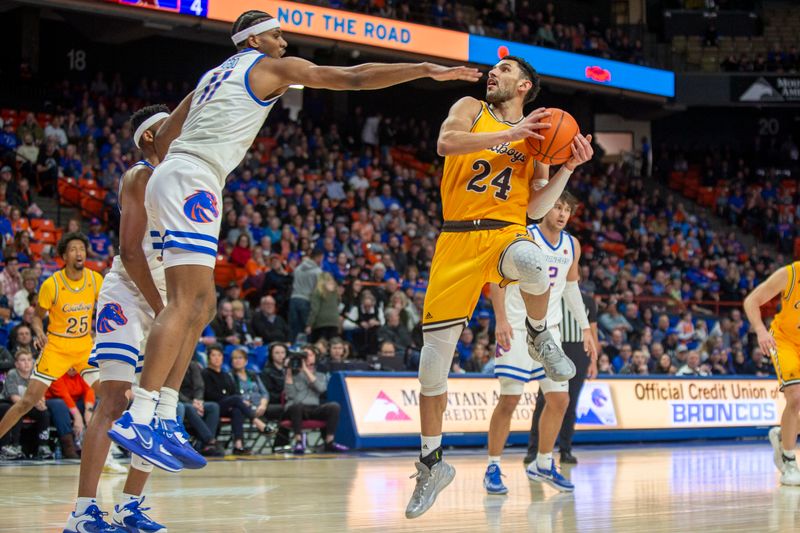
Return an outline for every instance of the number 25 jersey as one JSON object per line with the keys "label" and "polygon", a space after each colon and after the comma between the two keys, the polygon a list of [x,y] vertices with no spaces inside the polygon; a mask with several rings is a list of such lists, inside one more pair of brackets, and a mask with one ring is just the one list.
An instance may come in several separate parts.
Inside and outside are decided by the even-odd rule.
{"label": "number 25 jersey", "polygon": [[[483,219],[494,219],[522,225],[526,224],[526,213],[530,195],[530,185],[536,163],[524,139],[508,143],[504,143],[477,152],[446,157],[441,185],[444,221],[457,221]],[[498,120],[486,102],[481,101],[481,108],[470,131],[474,133],[496,132],[510,129],[514,124]]]}
{"label": "number 25 jersey", "polygon": [[49,321],[47,331],[48,337],[64,337],[72,339],[85,338],[85,342],[91,350],[91,339],[89,335],[92,323],[92,316],[103,279],[100,274],[84,267],[82,279],[76,281],[68,279],[63,269],[55,273],[42,284],[38,297],[38,304],[49,311]]}

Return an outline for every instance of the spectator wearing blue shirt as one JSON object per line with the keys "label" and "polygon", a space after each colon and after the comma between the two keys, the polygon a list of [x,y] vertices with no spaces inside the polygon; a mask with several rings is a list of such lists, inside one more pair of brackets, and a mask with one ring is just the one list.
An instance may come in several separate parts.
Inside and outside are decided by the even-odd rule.
{"label": "spectator wearing blue shirt", "polygon": [[461,367],[463,368],[472,357],[474,335],[471,329],[465,327],[462,332],[456,347]]}
{"label": "spectator wearing blue shirt", "polygon": [[0,154],[7,151],[10,152],[15,152],[19,144],[19,140],[16,135],[14,129],[13,119],[10,118],[4,122],[2,134],[0,132]]}
{"label": "spectator wearing blue shirt", "polygon": [[388,212],[394,204],[399,208],[401,207],[398,200],[392,196],[391,185],[385,184],[382,188],[382,193],[379,197],[383,204],[385,209]]}
{"label": "spectator wearing blue shirt", "polygon": [[95,259],[106,260],[110,257],[111,241],[107,234],[102,231],[102,222],[96,217],[91,219],[90,224],[90,230],[88,237],[90,243],[89,256]]}
{"label": "spectator wearing blue shirt", "polygon": [[75,145],[69,144],[66,148],[65,152],[60,161],[60,166],[62,167],[63,175],[67,177],[74,177],[76,178],[81,176],[83,171],[83,164],[77,153]]}

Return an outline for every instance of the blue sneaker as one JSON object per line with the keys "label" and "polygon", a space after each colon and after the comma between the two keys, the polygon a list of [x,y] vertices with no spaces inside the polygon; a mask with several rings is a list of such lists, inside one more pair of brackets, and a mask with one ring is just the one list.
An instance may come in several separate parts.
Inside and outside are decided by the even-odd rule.
{"label": "blue sneaker", "polygon": [[116,420],[107,434],[112,441],[156,466],[170,472],[177,472],[183,469],[183,464],[167,450],[164,442],[165,438],[160,432],[145,424],[135,424],[129,412],[125,411],[120,419]]}
{"label": "blue sneaker", "polygon": [[143,512],[151,508],[141,506],[144,500],[144,497],[138,500],[133,500],[121,507],[116,505],[113,517],[113,524],[118,527],[120,531],[124,531],[128,533],[167,533],[166,527],[154,521]]}
{"label": "blue sneaker", "polygon": [[71,513],[63,533],[115,533],[125,531],[114,525],[106,523],[103,518],[107,513],[101,511],[97,505],[90,505],[82,514],[78,515]]}
{"label": "blue sneaker", "polygon": [[553,460],[551,460],[551,464],[549,469],[540,469],[535,461],[528,466],[526,470],[527,475],[530,480],[534,481],[547,483],[561,492],[570,492],[574,491],[574,485],[558,472]]}
{"label": "blue sneaker", "polygon": [[508,493],[508,489],[504,484],[501,478],[502,474],[500,467],[496,464],[490,464],[487,468],[484,478],[484,486],[486,489],[488,494],[497,495],[503,495]]}
{"label": "blue sneaker", "polygon": [[199,469],[207,466],[207,460],[195,450],[188,440],[189,438],[183,425],[180,416],[175,420],[160,420],[156,422],[159,426],[157,430],[164,438],[164,445],[168,452],[182,463],[184,468],[191,469]]}

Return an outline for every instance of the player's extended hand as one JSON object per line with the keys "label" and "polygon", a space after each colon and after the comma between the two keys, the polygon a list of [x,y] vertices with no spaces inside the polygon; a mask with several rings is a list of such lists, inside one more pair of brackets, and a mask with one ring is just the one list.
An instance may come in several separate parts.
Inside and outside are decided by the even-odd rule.
{"label": "player's extended hand", "polygon": [[591,329],[587,329],[583,330],[584,345],[584,349],[588,357],[593,360],[596,360],[598,355],[597,352],[597,348],[594,341]]}
{"label": "player's extended hand", "polygon": [[505,352],[510,350],[511,341],[513,338],[513,330],[508,320],[502,320],[498,319],[495,328],[495,334],[497,343]]}
{"label": "player's extended hand", "polygon": [[593,155],[593,149],[591,145],[592,135],[590,134],[585,137],[581,134],[579,132],[573,140],[572,147],[572,157],[564,164],[569,170],[573,170],[578,166],[590,160]]}
{"label": "player's extended hand", "polygon": [[437,81],[448,81],[459,80],[473,82],[477,81],[483,76],[482,72],[476,68],[463,66],[449,67],[431,63],[429,66],[430,70],[429,77]]}
{"label": "player's extended hand", "polygon": [[587,379],[595,379],[598,375],[597,359],[591,359],[587,368],[587,373],[586,375]]}
{"label": "player's extended hand", "polygon": [[47,339],[46,335],[40,335],[36,334],[35,337],[33,341],[33,345],[37,350],[41,351],[47,343]]}
{"label": "player's extended hand", "polygon": [[552,126],[548,123],[539,122],[543,119],[549,117],[551,113],[546,111],[543,107],[535,110],[528,115],[509,130],[509,141],[518,141],[530,137],[544,141],[544,137],[537,132],[541,129],[546,129]]}
{"label": "player's extended hand", "polygon": [[757,338],[758,344],[762,351],[766,355],[772,355],[773,351],[777,349],[777,346],[774,338],[770,332],[764,328],[760,328],[757,332]]}

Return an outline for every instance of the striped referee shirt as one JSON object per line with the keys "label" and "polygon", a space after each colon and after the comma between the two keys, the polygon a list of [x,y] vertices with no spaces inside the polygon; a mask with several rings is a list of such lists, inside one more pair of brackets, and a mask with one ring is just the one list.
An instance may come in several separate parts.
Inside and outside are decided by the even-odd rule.
{"label": "striped referee shirt", "polygon": [[[583,343],[583,334],[578,322],[568,308],[563,297],[560,304],[562,309],[562,320],[560,326],[560,330],[562,343]],[[588,296],[584,293],[581,293],[588,318],[590,324],[597,321],[597,307],[594,299]]]}

